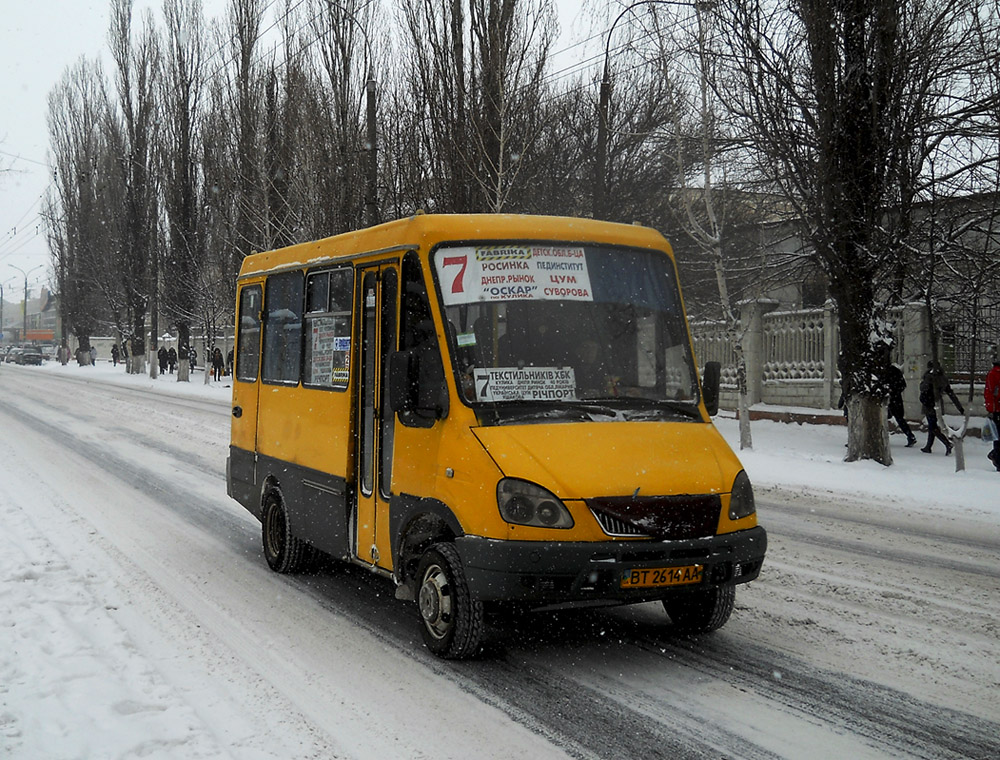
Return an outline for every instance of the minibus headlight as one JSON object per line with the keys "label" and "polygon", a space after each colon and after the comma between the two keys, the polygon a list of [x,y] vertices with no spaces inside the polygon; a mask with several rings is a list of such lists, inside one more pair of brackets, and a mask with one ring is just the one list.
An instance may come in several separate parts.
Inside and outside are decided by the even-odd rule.
{"label": "minibus headlight", "polygon": [[752,487],[746,472],[741,470],[736,477],[733,484],[730,501],[729,518],[735,520],[749,516],[755,512],[755,505]]}
{"label": "minibus headlight", "polygon": [[506,478],[497,483],[497,497],[499,510],[504,520],[510,523],[530,526],[565,529],[573,527],[574,522],[569,512],[559,499],[544,488],[526,481]]}

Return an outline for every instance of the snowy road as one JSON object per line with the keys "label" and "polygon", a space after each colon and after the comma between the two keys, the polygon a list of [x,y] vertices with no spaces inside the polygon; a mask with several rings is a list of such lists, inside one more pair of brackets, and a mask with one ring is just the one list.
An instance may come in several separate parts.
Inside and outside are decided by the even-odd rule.
{"label": "snowy road", "polygon": [[227,394],[177,396],[104,384],[81,368],[0,367],[0,732],[0,757],[489,758],[994,758],[1000,753],[1000,533],[989,517],[916,508],[910,512],[773,490],[757,494],[760,515],[770,534],[769,556],[760,580],[740,590],[733,619],[712,637],[674,636],[658,605],[528,616],[496,623],[482,659],[463,663],[440,662],[422,648],[413,606],[395,600],[389,582],[333,563],[312,575],[291,578],[270,573],[262,559],[258,523],[225,494],[224,463],[228,443],[229,409]]}

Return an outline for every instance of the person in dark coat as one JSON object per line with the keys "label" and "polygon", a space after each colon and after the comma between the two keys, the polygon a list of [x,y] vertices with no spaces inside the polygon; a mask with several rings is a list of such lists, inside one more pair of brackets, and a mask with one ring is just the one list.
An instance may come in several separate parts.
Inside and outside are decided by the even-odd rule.
{"label": "person in dark coat", "polygon": [[197,362],[197,353],[193,345],[190,349],[189,354],[190,369],[193,371],[195,369]]}
{"label": "person in dark coat", "polygon": [[231,377],[233,373],[234,355],[234,350],[230,349],[227,355],[226,364],[226,374]]}
{"label": "person in dark coat", "polygon": [[216,347],[213,349],[211,362],[213,375],[214,380],[218,382],[221,378],[225,365],[224,359],[220,349]]}
{"label": "person in dark coat", "polygon": [[917,441],[906,420],[902,394],[906,387],[906,381],[900,368],[891,362],[886,367],[884,381],[889,393],[888,408],[888,416],[895,421],[898,427],[906,436],[907,440],[906,447],[912,447]]}
{"label": "person in dark coat", "polygon": [[177,363],[177,353],[174,347],[171,347],[168,352],[167,356],[169,371],[172,375],[174,373],[175,367]]}
{"label": "person in dark coat", "polygon": [[157,353],[159,369],[160,373],[163,374],[167,372],[168,362],[168,353],[165,346],[160,346]]}
{"label": "person in dark coat", "polygon": [[950,455],[952,451],[952,446],[949,440],[939,428],[937,416],[937,405],[942,399],[944,395],[948,395],[958,410],[960,414],[964,414],[964,409],[951,387],[943,370],[937,361],[931,359],[927,366],[927,370],[922,377],[919,388],[920,392],[919,398],[928,426],[928,441],[925,447],[920,450],[924,453],[931,453],[935,438],[941,440],[946,447],[946,455]]}
{"label": "person in dark coat", "polygon": [[113,362],[113,366],[117,366],[119,358],[119,350],[117,344],[113,344],[111,348],[111,354]]}

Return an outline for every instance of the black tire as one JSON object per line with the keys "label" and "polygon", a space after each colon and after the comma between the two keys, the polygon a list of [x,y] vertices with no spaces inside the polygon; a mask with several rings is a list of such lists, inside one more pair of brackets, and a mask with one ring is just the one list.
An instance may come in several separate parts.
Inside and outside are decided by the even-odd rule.
{"label": "black tire", "polygon": [[311,547],[305,542],[295,537],[290,530],[285,510],[279,493],[271,491],[265,498],[262,517],[262,541],[265,558],[270,568],[278,573],[295,573],[304,569],[312,555]]}
{"label": "black tire", "polygon": [[677,630],[686,633],[707,633],[721,628],[728,620],[735,606],[735,585],[693,591],[688,591],[663,599],[662,604]]}
{"label": "black tire", "polygon": [[452,544],[442,543],[431,547],[422,555],[417,572],[417,605],[421,618],[421,630],[426,645],[435,655],[447,659],[462,659],[470,657],[478,651],[484,631],[484,615],[482,602],[472,598],[458,552]]}

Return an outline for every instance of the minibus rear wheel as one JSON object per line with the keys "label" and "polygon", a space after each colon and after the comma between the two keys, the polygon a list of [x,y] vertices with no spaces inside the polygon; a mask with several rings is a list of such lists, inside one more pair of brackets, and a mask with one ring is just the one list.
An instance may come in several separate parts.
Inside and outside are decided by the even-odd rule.
{"label": "minibus rear wheel", "polygon": [[479,648],[484,630],[484,615],[482,602],[472,597],[458,553],[453,545],[446,543],[438,543],[429,548],[421,557],[416,576],[419,585],[417,591],[417,605],[421,617],[423,638],[428,649],[437,655],[446,659],[462,659],[472,656]]}
{"label": "minibus rear wheel", "polygon": [[735,606],[735,585],[729,585],[694,591],[688,591],[663,599],[662,604],[677,630],[686,633],[708,633],[722,627],[728,620]]}
{"label": "minibus rear wheel", "polygon": [[310,556],[310,546],[294,536],[289,529],[287,517],[280,495],[272,490],[265,499],[262,518],[262,539],[265,558],[270,568],[278,573],[294,573],[302,570]]}

